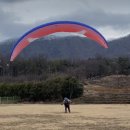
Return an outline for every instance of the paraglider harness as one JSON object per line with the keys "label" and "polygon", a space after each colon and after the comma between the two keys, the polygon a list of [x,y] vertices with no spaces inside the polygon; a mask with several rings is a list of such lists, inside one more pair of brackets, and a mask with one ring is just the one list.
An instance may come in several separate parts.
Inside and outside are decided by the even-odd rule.
{"label": "paraglider harness", "polygon": [[67,98],[65,98],[64,100],[64,104],[67,108],[69,106],[70,102],[71,101]]}

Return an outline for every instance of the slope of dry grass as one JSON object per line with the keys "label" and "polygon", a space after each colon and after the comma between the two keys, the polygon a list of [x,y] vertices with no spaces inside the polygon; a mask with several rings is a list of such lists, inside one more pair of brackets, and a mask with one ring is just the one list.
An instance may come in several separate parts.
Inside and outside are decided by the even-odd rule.
{"label": "slope of dry grass", "polygon": [[117,88],[122,87],[130,87],[130,81],[129,83],[130,79],[130,75],[126,76],[127,75],[110,75],[112,76],[107,76],[102,78],[91,80],[89,80],[89,83],[95,85],[97,85],[105,87],[114,87],[116,88],[119,87]]}
{"label": "slope of dry grass", "polygon": [[[84,93],[82,97],[80,99],[81,102],[86,103],[130,103],[130,76],[118,75],[111,75],[113,76],[109,76],[98,79],[88,80],[85,83],[84,89]],[[78,98],[77,101],[78,103]]]}

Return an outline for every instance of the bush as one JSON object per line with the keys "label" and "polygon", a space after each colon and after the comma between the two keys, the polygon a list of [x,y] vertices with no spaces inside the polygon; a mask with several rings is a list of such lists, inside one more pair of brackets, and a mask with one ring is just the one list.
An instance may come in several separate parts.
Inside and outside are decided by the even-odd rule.
{"label": "bush", "polygon": [[63,97],[74,98],[81,96],[83,92],[83,86],[77,79],[70,77],[59,77],[57,78],[56,78],[44,81],[45,82],[36,83],[32,83],[10,84],[0,84],[0,95],[1,97],[8,96],[16,96],[20,97],[22,101],[50,101],[54,100],[56,101],[60,101]]}

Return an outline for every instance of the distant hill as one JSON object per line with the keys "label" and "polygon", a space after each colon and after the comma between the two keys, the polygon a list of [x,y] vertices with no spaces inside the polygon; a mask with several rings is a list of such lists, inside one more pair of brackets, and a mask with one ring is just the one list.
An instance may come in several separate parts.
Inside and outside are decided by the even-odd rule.
{"label": "distant hill", "polygon": [[[122,56],[126,56],[130,57],[130,34],[129,36],[114,40],[113,40],[109,42],[108,43],[109,48],[107,49],[102,48],[100,45],[91,40],[81,37],[77,36],[61,37],[56,37],[52,36],[40,39],[35,41],[30,45],[26,48],[24,50],[20,55],[22,57],[26,57],[26,58],[39,56],[43,56],[49,59],[86,59],[92,57],[99,56],[101,55],[105,57],[110,57],[112,58]],[[5,55],[10,55],[11,49],[16,42],[18,40],[14,39],[10,39],[0,44],[0,54]]]}

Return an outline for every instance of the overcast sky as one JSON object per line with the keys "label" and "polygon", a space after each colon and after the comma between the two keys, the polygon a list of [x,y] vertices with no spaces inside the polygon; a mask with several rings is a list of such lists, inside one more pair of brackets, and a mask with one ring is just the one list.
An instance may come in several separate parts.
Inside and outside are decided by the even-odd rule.
{"label": "overcast sky", "polygon": [[0,0],[0,41],[11,38],[19,37],[32,28],[41,24],[48,22],[62,20],[66,20],[82,22],[91,26],[95,28],[100,32],[103,34],[106,39],[111,39],[121,37],[130,34],[130,0]]}

